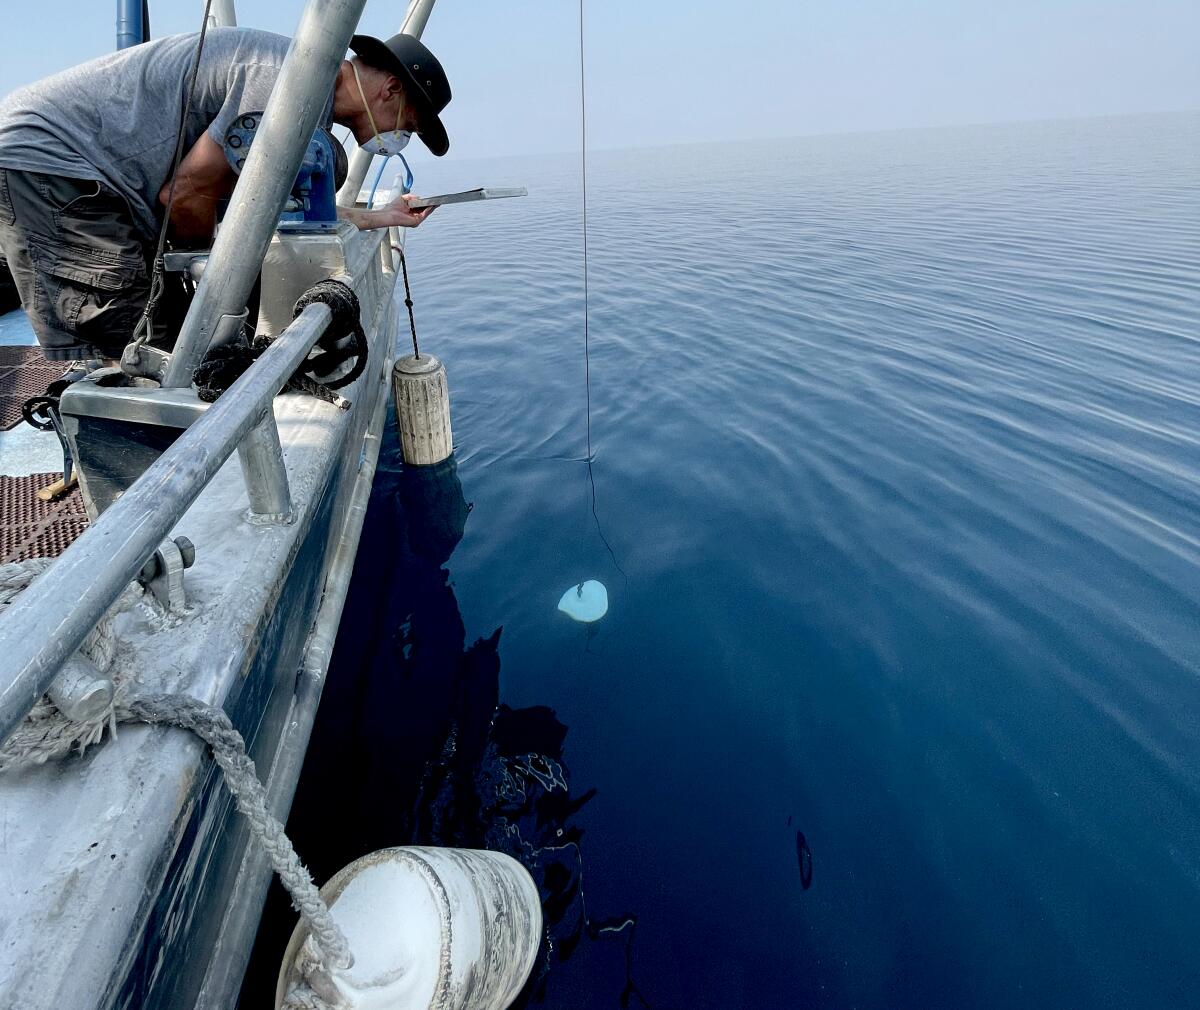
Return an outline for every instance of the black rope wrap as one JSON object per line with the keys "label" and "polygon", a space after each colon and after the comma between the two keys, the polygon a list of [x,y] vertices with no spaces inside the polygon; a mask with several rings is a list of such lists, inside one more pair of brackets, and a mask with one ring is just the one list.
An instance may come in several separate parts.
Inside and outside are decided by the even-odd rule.
{"label": "black rope wrap", "polygon": [[[331,311],[332,319],[325,332],[315,345],[322,352],[308,358],[300,370],[314,380],[331,389],[341,388],[358,378],[365,369],[369,353],[369,344],[360,322],[360,304],[354,292],[346,283],[335,280],[324,280],[313,285],[295,302],[293,319],[298,317],[305,308],[314,303],[325,304]],[[327,377],[348,361],[354,361],[348,373],[331,380]]]}
{"label": "black rope wrap", "polygon": [[[351,402],[333,391],[354,381],[365,370],[370,347],[360,321],[360,304],[352,289],[341,281],[327,280],[319,282],[306,291],[295,304],[294,319],[308,306],[317,303],[327,305],[332,315],[331,322],[314,346],[314,352],[291,378],[285,388],[306,392],[346,410]],[[194,371],[193,380],[200,399],[212,403],[239,378],[270,345],[272,339],[261,334],[248,341],[243,334],[234,341],[209,349]],[[334,379],[326,378],[348,362],[352,362],[348,371]]]}
{"label": "black rope wrap", "polygon": [[252,344],[242,336],[233,342],[209,349],[193,372],[193,380],[201,400],[212,403],[245,372],[265,348],[256,351]]}

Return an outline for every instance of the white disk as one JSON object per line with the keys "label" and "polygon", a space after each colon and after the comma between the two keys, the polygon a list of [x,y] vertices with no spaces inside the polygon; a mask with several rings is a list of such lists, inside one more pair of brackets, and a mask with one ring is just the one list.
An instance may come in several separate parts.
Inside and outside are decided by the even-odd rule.
{"label": "white disk", "polygon": [[588,580],[567,590],[562,597],[557,608],[578,622],[591,623],[603,618],[608,611],[608,597],[606,589],[603,584],[595,580]]}

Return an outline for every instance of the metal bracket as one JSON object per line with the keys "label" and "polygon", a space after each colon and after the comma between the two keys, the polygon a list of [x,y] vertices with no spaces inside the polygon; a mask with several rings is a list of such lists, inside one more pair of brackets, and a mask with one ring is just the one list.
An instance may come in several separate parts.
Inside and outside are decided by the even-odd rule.
{"label": "metal bracket", "polygon": [[121,370],[133,377],[148,378],[160,383],[170,360],[170,354],[164,351],[145,344],[138,345],[128,344],[123,351],[121,359]]}
{"label": "metal bracket", "polygon": [[196,550],[190,540],[181,536],[172,540],[166,539],[143,567],[138,577],[139,582],[149,588],[160,604],[171,614],[183,614],[186,610],[183,572],[194,564]]}
{"label": "metal bracket", "polygon": [[164,271],[172,273],[184,273],[193,282],[198,283],[202,277],[209,258],[210,250],[204,250],[176,251],[164,253],[163,258]]}

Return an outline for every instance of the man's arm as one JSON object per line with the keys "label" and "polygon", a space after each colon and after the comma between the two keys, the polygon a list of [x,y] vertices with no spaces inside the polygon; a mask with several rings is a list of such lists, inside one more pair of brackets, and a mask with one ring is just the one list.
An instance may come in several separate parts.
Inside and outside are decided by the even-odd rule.
{"label": "man's arm", "polygon": [[[236,181],[236,174],[226,158],[222,147],[213,140],[206,131],[183,159],[176,173],[170,225],[172,239],[185,245],[204,246],[211,240],[215,224],[218,201],[229,196]],[[158,194],[159,204],[166,208],[171,184],[169,178]]]}
{"label": "man's arm", "polygon": [[409,210],[408,203],[417,198],[414,194],[404,194],[383,208],[369,209],[353,207],[338,207],[338,217],[351,223],[361,230],[368,230],[395,226],[400,227],[416,227],[437,208],[431,207],[415,211]]}

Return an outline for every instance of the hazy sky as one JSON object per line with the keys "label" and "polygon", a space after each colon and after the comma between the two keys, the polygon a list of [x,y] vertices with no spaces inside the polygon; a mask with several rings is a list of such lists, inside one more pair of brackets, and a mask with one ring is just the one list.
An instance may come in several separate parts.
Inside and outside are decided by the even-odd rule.
{"label": "hazy sky", "polygon": [[[1195,0],[906,0],[587,0],[588,136],[596,149],[834,132],[1200,108],[1200,3]],[[424,39],[445,64],[456,97],[444,116],[452,141],[452,158],[572,150],[578,145],[578,0],[439,0]],[[112,49],[115,5],[111,0],[22,0],[28,16],[6,14],[0,92]],[[238,4],[239,23],[290,34],[298,20],[303,0],[245,0]],[[197,29],[203,4],[198,0],[151,0],[154,35]],[[368,0],[362,30],[385,37],[398,29],[406,4]]]}

